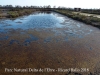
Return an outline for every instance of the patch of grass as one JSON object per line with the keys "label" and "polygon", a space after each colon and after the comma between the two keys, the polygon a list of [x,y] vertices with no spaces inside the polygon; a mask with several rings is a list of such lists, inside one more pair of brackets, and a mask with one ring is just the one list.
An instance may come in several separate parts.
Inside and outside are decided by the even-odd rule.
{"label": "patch of grass", "polygon": [[31,13],[35,11],[30,9],[26,9],[24,10],[13,11],[9,11],[7,14],[9,15],[6,17],[10,18],[14,18],[25,15],[31,14]]}
{"label": "patch of grass", "polygon": [[19,16],[19,14],[15,11],[11,11],[9,12],[8,13],[8,18],[14,18]]}
{"label": "patch of grass", "polygon": [[100,18],[94,17],[90,17],[90,20],[93,22],[100,22]]}

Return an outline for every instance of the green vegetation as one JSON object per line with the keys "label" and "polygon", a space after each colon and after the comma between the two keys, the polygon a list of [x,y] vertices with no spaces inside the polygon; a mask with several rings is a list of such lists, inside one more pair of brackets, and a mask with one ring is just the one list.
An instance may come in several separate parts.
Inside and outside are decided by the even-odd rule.
{"label": "green vegetation", "polygon": [[9,11],[7,14],[9,15],[6,17],[11,18],[15,18],[21,16],[30,14],[36,10],[30,9],[22,9],[24,10],[13,11]]}
{"label": "green vegetation", "polygon": [[73,11],[63,10],[53,10],[56,12],[60,13],[69,17],[76,20],[83,22],[87,24],[90,24],[96,27],[100,28],[100,18],[95,17],[91,16],[80,15],[79,13],[77,14],[73,13]]}
{"label": "green vegetation", "polygon": [[95,14],[99,14],[100,16],[100,9],[82,9],[81,12],[86,13]]}
{"label": "green vegetation", "polygon": [[19,16],[19,15],[16,11],[14,12],[15,11],[12,11],[8,12],[8,17],[10,18],[14,18]]}

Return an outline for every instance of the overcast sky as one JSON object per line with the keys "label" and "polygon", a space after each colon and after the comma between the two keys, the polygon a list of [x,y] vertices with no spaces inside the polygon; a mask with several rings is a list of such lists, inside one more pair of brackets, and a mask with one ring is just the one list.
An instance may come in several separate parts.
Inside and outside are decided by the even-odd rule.
{"label": "overcast sky", "polygon": [[58,6],[56,7],[61,6],[68,7],[75,8],[73,7],[87,8],[100,8],[100,0],[0,0],[0,5],[10,5],[10,4],[14,6],[16,5],[27,6],[32,6],[30,5],[37,6],[43,6],[45,5]]}

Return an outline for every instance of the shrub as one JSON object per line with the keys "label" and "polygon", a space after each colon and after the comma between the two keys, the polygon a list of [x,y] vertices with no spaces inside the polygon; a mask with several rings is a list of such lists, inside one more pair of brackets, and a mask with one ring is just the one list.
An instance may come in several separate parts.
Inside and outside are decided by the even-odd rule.
{"label": "shrub", "polygon": [[8,17],[11,18],[15,18],[19,16],[19,14],[15,11],[12,11],[8,12]]}
{"label": "shrub", "polygon": [[100,18],[94,17],[90,17],[90,20],[93,22],[100,22]]}

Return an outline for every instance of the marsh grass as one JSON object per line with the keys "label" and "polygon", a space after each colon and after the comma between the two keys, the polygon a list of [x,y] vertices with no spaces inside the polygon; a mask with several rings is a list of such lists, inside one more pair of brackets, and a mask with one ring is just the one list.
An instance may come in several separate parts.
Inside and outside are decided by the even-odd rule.
{"label": "marsh grass", "polygon": [[9,15],[6,17],[10,18],[14,18],[25,15],[28,15],[34,12],[34,10],[28,9],[24,9],[26,10],[21,10],[13,11],[9,11],[7,14]]}
{"label": "marsh grass", "polygon": [[93,26],[100,28],[100,18],[94,17],[95,16],[90,16],[82,15],[78,13],[76,14],[72,12],[74,11],[62,10],[55,10],[55,12],[57,12],[67,16],[75,20],[77,20],[87,24],[91,24]]}

